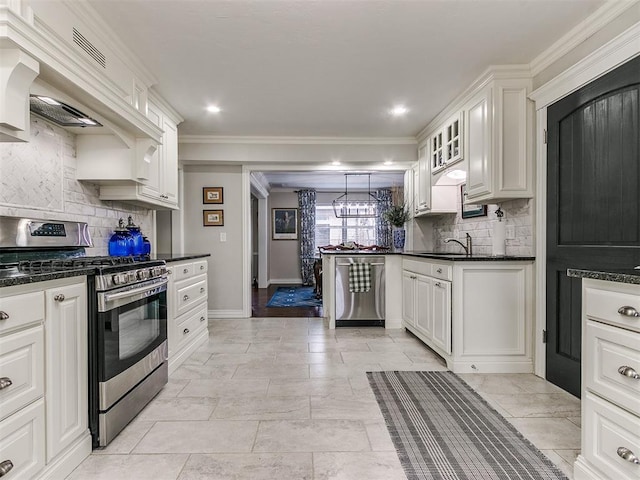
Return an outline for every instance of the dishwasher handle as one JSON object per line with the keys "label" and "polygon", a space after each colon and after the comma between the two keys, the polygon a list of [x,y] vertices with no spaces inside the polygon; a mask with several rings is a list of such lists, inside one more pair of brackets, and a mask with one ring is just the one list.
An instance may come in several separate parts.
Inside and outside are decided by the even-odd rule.
{"label": "dishwasher handle", "polygon": [[[367,263],[368,265],[375,266],[383,266],[386,264],[382,263]],[[356,263],[338,263],[335,265],[340,266],[348,266]]]}

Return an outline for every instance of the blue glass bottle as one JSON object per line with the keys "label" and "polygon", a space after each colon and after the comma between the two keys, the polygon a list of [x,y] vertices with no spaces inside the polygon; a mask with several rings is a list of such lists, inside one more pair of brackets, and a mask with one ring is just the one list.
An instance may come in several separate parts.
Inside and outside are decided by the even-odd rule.
{"label": "blue glass bottle", "polygon": [[108,247],[110,256],[127,256],[132,254],[133,248],[133,239],[128,229],[124,225],[124,221],[121,217],[118,227],[114,229],[114,232],[110,238]]}
{"label": "blue glass bottle", "polygon": [[143,236],[141,232],[140,227],[134,224],[131,216],[129,216],[128,221],[127,228],[130,233],[132,237],[133,242],[133,246],[132,255],[141,255],[144,253]]}
{"label": "blue glass bottle", "polygon": [[146,236],[143,236],[143,254],[148,255],[150,255],[151,251],[151,246],[150,242]]}

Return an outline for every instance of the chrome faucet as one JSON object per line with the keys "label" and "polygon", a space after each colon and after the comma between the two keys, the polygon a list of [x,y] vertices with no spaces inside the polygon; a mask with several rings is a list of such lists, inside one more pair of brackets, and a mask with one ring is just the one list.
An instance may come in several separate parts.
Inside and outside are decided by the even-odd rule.
{"label": "chrome faucet", "polygon": [[466,255],[468,256],[472,256],[472,238],[469,233],[466,233],[466,245],[459,241],[459,240],[452,238],[448,238],[444,240],[445,243],[454,242],[459,244],[464,250]]}

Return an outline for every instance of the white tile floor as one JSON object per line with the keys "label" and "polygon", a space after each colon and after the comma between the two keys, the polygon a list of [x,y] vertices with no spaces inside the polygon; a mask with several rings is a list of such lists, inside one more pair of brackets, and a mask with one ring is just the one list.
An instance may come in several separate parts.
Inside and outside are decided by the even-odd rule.
{"label": "white tile floor", "polygon": [[[96,451],[73,472],[69,479],[119,479],[152,480],[238,479],[393,480],[405,477],[364,372],[374,370],[445,370],[442,360],[406,331],[375,328],[328,330],[322,319],[267,318],[239,320],[218,320],[210,322],[210,340],[172,374],[167,386],[107,448]],[[466,374],[461,376],[539,448],[571,478],[573,462],[580,449],[580,404],[578,399],[533,375]]]}

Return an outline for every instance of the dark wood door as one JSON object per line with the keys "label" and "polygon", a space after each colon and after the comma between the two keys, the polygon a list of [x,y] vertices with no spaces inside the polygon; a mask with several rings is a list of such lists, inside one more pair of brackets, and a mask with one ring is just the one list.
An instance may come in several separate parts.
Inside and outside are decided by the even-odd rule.
{"label": "dark wood door", "polygon": [[548,172],[547,183],[547,248],[546,375],[548,380],[575,395],[580,396],[581,329],[581,280],[566,276],[566,268],[583,268],[592,270],[633,267],[640,264],[640,147],[639,143],[640,117],[640,56],[554,104],[547,111]]}

